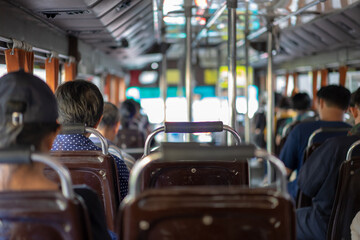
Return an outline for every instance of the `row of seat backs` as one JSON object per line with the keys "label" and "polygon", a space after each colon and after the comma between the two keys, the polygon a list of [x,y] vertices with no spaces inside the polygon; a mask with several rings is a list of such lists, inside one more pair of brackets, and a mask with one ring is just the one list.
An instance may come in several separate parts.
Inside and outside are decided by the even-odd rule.
{"label": "row of seat backs", "polygon": [[194,187],[192,188],[176,188],[148,189],[133,201],[127,204],[123,204],[117,219],[117,229],[120,239],[124,240],[147,239],[239,239],[284,239],[295,239],[295,213],[290,200],[268,189],[247,189],[223,187]]}
{"label": "row of seat backs", "polygon": [[[105,155],[98,151],[55,151],[51,152],[51,156],[62,163],[69,169],[73,183],[76,184],[85,184],[95,190],[102,201],[108,226],[110,230],[114,230],[114,221],[121,197],[118,181],[118,174],[115,160],[109,155]],[[50,179],[54,181],[59,182],[57,175],[53,170],[47,168],[45,171],[45,175]]]}
{"label": "row of seat backs", "polygon": [[340,169],[336,193],[332,211],[329,223],[327,238],[329,240],[335,240],[340,239],[351,240],[350,230],[350,226],[352,221],[355,216],[360,210],[360,157],[353,157],[350,161],[343,162]]}
{"label": "row of seat backs", "polygon": [[83,240],[92,239],[89,220],[86,208],[81,198],[67,199],[60,192],[54,191],[13,191],[9,192],[0,192],[0,239],[8,240],[12,239],[33,240],[46,240],[50,239],[55,240],[71,240],[76,239]]}

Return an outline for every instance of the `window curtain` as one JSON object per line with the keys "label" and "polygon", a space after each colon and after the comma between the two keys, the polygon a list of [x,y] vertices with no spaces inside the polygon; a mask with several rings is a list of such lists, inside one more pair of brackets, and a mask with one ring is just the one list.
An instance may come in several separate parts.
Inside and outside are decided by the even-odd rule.
{"label": "window curtain", "polygon": [[327,86],[328,82],[328,69],[322,69],[321,72],[321,87]]}
{"label": "window curtain", "polygon": [[46,78],[46,82],[49,86],[54,93],[58,85],[59,79],[59,60],[56,53],[52,53],[51,57],[47,58],[45,62]]}
{"label": "window curtain", "polygon": [[109,74],[107,74],[105,78],[104,93],[105,96],[107,96],[107,101],[111,101],[111,90],[110,92],[111,82],[112,76]]}
{"label": "window curtain", "polygon": [[75,80],[77,75],[77,65],[75,61],[75,58],[71,57],[70,56],[69,62],[64,64],[65,76],[65,82]]}
{"label": "window curtain", "polygon": [[339,71],[339,83],[340,85],[345,87],[346,81],[346,76],[348,68],[347,66],[340,66]]}
{"label": "window curtain", "polygon": [[12,39],[13,43],[13,45],[12,49],[9,49],[5,50],[5,59],[7,67],[7,71],[10,72],[18,71],[18,70],[22,69],[27,72],[31,73],[33,72],[34,58],[34,54],[32,50],[32,46],[30,45],[14,39]]}
{"label": "window curtain", "polygon": [[318,70],[313,70],[312,73],[312,82],[313,88],[312,86],[313,92],[313,101],[312,106],[314,110],[315,108],[316,99],[317,91],[317,82],[318,74]]}

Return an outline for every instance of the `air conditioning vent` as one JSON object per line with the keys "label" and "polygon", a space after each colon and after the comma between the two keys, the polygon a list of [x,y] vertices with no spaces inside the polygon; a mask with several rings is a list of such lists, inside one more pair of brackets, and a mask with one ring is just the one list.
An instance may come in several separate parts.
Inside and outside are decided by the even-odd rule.
{"label": "air conditioning vent", "polygon": [[90,14],[91,12],[90,10],[84,9],[77,9],[73,10],[72,9],[68,10],[64,10],[50,11],[52,10],[46,11],[42,11],[41,14],[42,14],[48,18],[54,18],[59,15],[79,15]]}
{"label": "air conditioning vent", "polygon": [[66,32],[69,34],[78,36],[81,35],[88,35],[95,34],[104,33],[105,31],[106,30],[98,29],[96,30],[80,30],[82,31],[78,30],[67,30]]}
{"label": "air conditioning vent", "polygon": [[115,8],[117,12],[119,12],[124,9],[129,7],[131,4],[131,0],[124,0],[120,2]]}

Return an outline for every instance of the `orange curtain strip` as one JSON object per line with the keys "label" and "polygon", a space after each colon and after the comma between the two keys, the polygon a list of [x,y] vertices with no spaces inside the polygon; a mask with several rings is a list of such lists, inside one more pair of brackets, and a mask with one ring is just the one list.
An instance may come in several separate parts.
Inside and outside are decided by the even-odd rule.
{"label": "orange curtain strip", "polygon": [[75,80],[75,79],[77,75],[77,70],[76,66],[77,67],[75,62],[70,62],[72,63],[66,63],[64,64],[65,76],[65,82]]}
{"label": "orange curtain strip", "polygon": [[316,96],[317,92],[317,82],[318,72],[317,70],[313,70],[312,73],[312,82],[313,88],[312,86],[313,94],[313,101],[312,108],[315,109]]}
{"label": "orange curtain strip", "polygon": [[326,69],[322,69],[321,72],[321,87],[327,86],[328,80],[328,70]]}
{"label": "orange curtain strip", "polygon": [[291,96],[293,96],[299,92],[298,83],[298,73],[296,72],[294,73],[293,74],[294,88],[292,92]]}
{"label": "orange curtain strip", "polygon": [[117,107],[119,105],[120,99],[120,84],[121,78],[120,78],[116,76],[114,76],[113,80],[115,83],[114,103]]}
{"label": "orange curtain strip", "polygon": [[49,86],[54,93],[58,85],[59,79],[59,59],[57,58],[47,58],[45,62],[46,78],[46,82]]}
{"label": "orange curtain strip", "polygon": [[7,71],[8,73],[11,72],[19,71],[21,69],[25,69],[25,50],[14,48],[16,49],[9,49],[5,50],[5,59],[7,67]]}
{"label": "orange curtain strip", "polygon": [[288,87],[289,83],[289,73],[286,73],[285,78],[285,89],[283,95],[286,96],[287,96]]}
{"label": "orange curtain strip", "polygon": [[339,69],[339,83],[341,86],[345,86],[346,80],[346,76],[348,68],[347,66],[340,66]]}
{"label": "orange curtain strip", "polygon": [[106,95],[109,102],[111,99],[111,93],[110,89],[111,85],[111,75],[108,74],[105,79],[104,91],[104,95]]}
{"label": "orange curtain strip", "polygon": [[34,65],[34,52],[30,51],[25,51],[25,59],[24,68],[25,72],[32,73],[33,73]]}
{"label": "orange curtain strip", "polygon": [[125,80],[124,78],[120,78],[120,82],[119,87],[120,94],[119,101],[122,102],[126,100],[126,85]]}

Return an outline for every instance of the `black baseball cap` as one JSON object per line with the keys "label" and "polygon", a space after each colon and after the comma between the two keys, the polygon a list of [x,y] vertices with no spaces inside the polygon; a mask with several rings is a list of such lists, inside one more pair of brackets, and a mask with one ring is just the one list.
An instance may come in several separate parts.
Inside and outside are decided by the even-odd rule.
{"label": "black baseball cap", "polygon": [[58,112],[57,103],[54,94],[45,82],[39,78],[33,75],[20,70],[20,71],[7,74],[0,78],[0,124],[2,125],[9,121],[13,121],[14,117],[14,113],[20,113],[21,117],[21,123],[56,123],[58,116]]}

